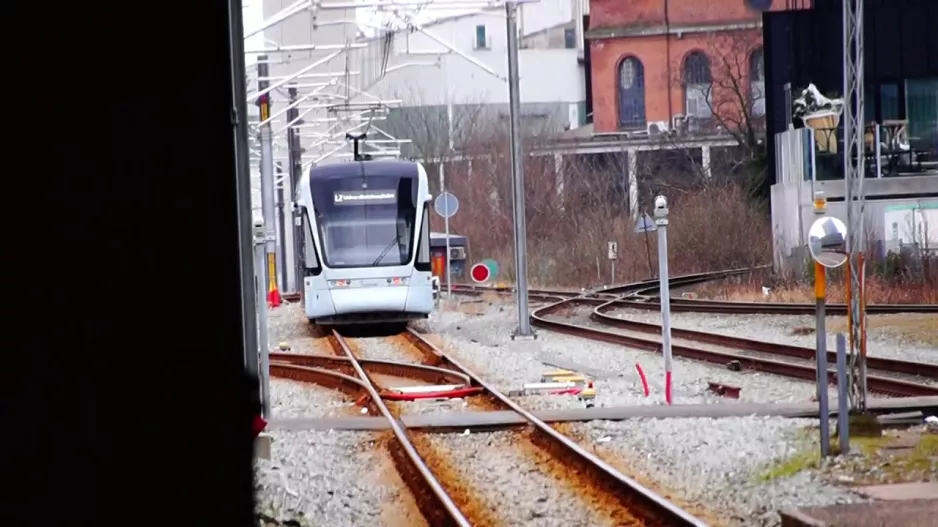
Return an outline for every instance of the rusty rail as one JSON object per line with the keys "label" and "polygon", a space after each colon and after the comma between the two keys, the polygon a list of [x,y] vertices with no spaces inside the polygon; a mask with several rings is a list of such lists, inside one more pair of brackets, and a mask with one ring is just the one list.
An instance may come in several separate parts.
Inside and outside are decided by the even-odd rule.
{"label": "rusty rail", "polygon": [[452,525],[464,527],[470,527],[471,524],[420,456],[413,444],[407,436],[402,425],[382,400],[375,386],[358,359],[338,332],[334,330],[329,337],[332,344],[343,351],[347,360],[363,383],[372,403],[378,411],[388,422],[396,443],[396,449],[392,448],[392,456],[406,477],[404,479],[411,488],[420,509],[431,525]]}
{"label": "rusty rail", "polygon": [[[608,298],[617,297],[622,307],[647,310],[660,310],[657,293],[658,289],[658,279],[651,279],[634,283],[610,286],[579,293],[561,290],[530,289],[529,296],[533,299],[548,300],[552,298],[556,300],[579,297]],[[722,301],[671,297],[671,310],[675,312],[690,312],[736,314],[773,314],[800,315],[815,314],[815,304],[801,303],[785,303]],[[685,275],[669,278],[672,288],[689,286],[747,273],[767,268],[768,266],[753,267]],[[926,313],[938,313],[938,305],[928,304],[871,304],[866,306],[867,314]],[[498,287],[456,284],[453,290],[463,294],[480,294],[486,291],[502,294],[512,294],[515,290],[510,287]],[[827,304],[828,314],[835,315],[847,313],[845,304]]]}
{"label": "rusty rail", "polygon": [[[601,310],[606,306],[613,305],[617,302],[586,298],[575,298],[561,301],[535,310],[531,316],[532,324],[547,329],[576,336],[622,345],[661,354],[660,325],[618,320],[605,314]],[[743,354],[712,350],[673,343],[672,348],[673,355],[724,365],[735,363],[743,368],[808,380],[816,379],[816,370],[815,366],[747,356]],[[727,348],[778,354],[788,353],[788,357],[805,352],[796,347],[776,348],[770,343],[706,333],[671,329],[676,332],[681,332],[681,338],[703,342]],[[636,336],[582,326],[545,318],[560,309],[577,304],[586,304],[596,306],[593,312],[596,321],[617,325],[644,335]],[[870,391],[899,396],[938,395],[938,387],[868,374],[867,381]],[[934,371],[930,365],[881,359],[877,364],[881,366],[892,367],[894,373],[904,373],[917,367],[926,372]],[[828,381],[836,384],[836,370],[828,370]],[[803,348],[808,350],[813,358],[813,350]]]}
{"label": "rusty rail", "polygon": [[540,445],[553,454],[568,460],[579,470],[592,475],[605,491],[616,497],[621,504],[633,515],[637,516],[649,526],[702,526],[706,524],[657,494],[646,488],[617,470],[517,404],[505,395],[484,381],[474,373],[413,330],[409,328],[404,334],[427,358],[427,362],[444,365],[469,376],[474,385],[482,387],[485,393],[496,401],[499,405],[516,413],[530,424]]}
{"label": "rusty rail", "polygon": [[[815,349],[785,344],[756,340],[671,327],[672,337],[737,349],[776,355],[805,360],[814,360],[816,353]],[[918,376],[938,380],[938,364],[929,364],[877,357],[867,357],[867,366],[871,369],[886,372]],[[590,318],[605,325],[657,335],[661,335],[661,327],[657,324],[641,322],[614,317],[609,314],[622,305],[621,301],[614,301],[599,305],[591,313]],[[828,350],[827,355],[828,364],[836,364],[836,353]]]}
{"label": "rusty rail", "polygon": [[360,397],[367,393],[366,386],[358,379],[335,371],[276,360],[272,358],[270,364],[270,374],[275,377],[288,379],[315,384],[324,387],[337,390],[353,397]]}
{"label": "rusty rail", "polygon": [[[365,372],[419,380],[432,384],[470,384],[470,378],[462,373],[438,367],[394,361],[362,359],[357,360]],[[337,370],[349,375],[356,375],[356,371],[348,358],[339,356],[274,353],[270,353],[270,358],[272,362],[286,363],[328,370]]]}
{"label": "rusty rail", "polygon": [[[652,296],[658,289],[658,279],[651,279],[574,296],[560,292],[537,290],[541,294],[554,294],[557,301],[532,311],[531,320],[536,326],[564,333],[660,353],[661,340],[653,338],[642,338],[546,319],[548,315],[563,308],[584,304],[596,306],[591,316],[594,321],[632,331],[660,335],[660,325],[619,319],[606,314],[614,308],[660,309],[657,298]],[[674,355],[720,364],[737,363],[744,368],[808,380],[815,379],[816,370],[813,366],[678,345],[672,345]],[[672,337],[743,351],[756,352],[803,360],[812,360],[815,354],[813,349],[695,331],[672,328]],[[792,314],[813,313],[814,305],[798,304],[775,304],[756,302],[724,302],[678,299],[672,299],[672,310],[751,314],[761,313]],[[868,376],[868,386],[871,391],[895,396],[937,395],[938,387],[879,376]],[[867,357],[870,370],[938,379],[938,365],[872,357]],[[703,273],[698,273],[674,277],[670,280],[672,287],[683,287],[745,273],[767,266]],[[938,306],[913,304],[882,304],[867,306],[867,313],[938,312]],[[836,371],[832,369],[828,371],[829,382],[836,383]],[[488,288],[498,293],[512,293],[511,288]],[[836,364],[836,354],[828,352],[828,364]],[[834,309],[846,310],[843,304],[834,304]],[[618,296],[610,299],[610,294]]]}

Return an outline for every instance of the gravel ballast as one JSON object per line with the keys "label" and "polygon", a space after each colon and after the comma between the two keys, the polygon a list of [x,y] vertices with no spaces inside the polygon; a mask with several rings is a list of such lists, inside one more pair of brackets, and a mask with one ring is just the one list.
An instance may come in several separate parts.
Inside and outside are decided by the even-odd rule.
{"label": "gravel ballast", "polygon": [[352,349],[358,352],[361,358],[376,360],[392,361],[410,363],[419,363],[419,353],[408,348],[409,344],[400,337],[393,337],[346,337],[346,339]]}
{"label": "gravel ballast", "polygon": [[[311,345],[313,340],[310,324],[306,318],[302,304],[298,303],[287,303],[268,311],[268,336],[271,347],[276,348],[280,342],[286,341],[295,347],[297,343],[304,342]],[[302,351],[293,350],[294,354]]]}
{"label": "gravel ballast", "polygon": [[[524,383],[538,382],[544,372],[571,364],[580,366],[596,380],[596,406],[620,406],[664,403],[665,371],[662,356],[616,345],[536,329],[538,337],[533,341],[512,341],[510,336],[516,325],[514,313],[509,306],[494,304],[484,315],[464,315],[453,312],[434,313],[430,322],[430,329],[441,334],[446,344],[445,349],[503,392],[520,389]],[[723,367],[675,357],[673,364],[673,400],[674,404],[751,402],[758,403],[809,402],[817,391],[813,383],[753,371],[734,372]],[[582,407],[586,404],[571,396],[533,395],[517,398],[523,405],[534,410]],[[709,391],[708,382],[716,382],[742,388],[739,400],[720,397]],[[650,396],[646,398],[635,366],[640,363],[649,384]]]}
{"label": "gravel ballast", "polygon": [[519,445],[525,441],[518,432],[503,431],[480,434],[444,434],[422,435],[435,451],[446,453],[449,467],[457,473],[459,480],[484,501],[500,524],[513,526],[584,525],[597,526],[610,524],[604,513],[589,505],[587,500],[578,497],[578,490],[565,481],[559,481],[538,462],[537,456],[524,450],[537,448],[530,445]]}
{"label": "gravel ballast", "polygon": [[774,478],[770,476],[773,465],[797,454],[806,441],[802,429],[814,421],[770,417],[744,417],[716,419],[637,419],[620,422],[597,421],[572,425],[575,431],[594,444],[603,457],[622,460],[639,479],[652,481],[688,502],[699,504],[724,519],[729,525],[776,526],[781,523],[777,511],[782,509],[850,503],[864,501],[857,494],[824,483],[816,472],[804,471],[791,476]]}
{"label": "gravel ballast", "polygon": [[356,413],[354,400],[335,390],[310,384],[289,380],[275,378],[270,380],[271,398],[271,409],[273,417],[278,419],[289,418],[320,418],[346,416]]}
{"label": "gravel ballast", "polygon": [[270,460],[259,459],[255,461],[256,489],[258,500],[257,512],[263,517],[272,518],[282,523],[288,520],[297,520],[300,526],[424,525],[422,518],[411,517],[408,521],[392,519],[402,515],[401,504],[411,499],[409,492],[396,474],[385,449],[377,445],[377,436],[370,433],[329,431],[320,432],[312,431],[295,432],[275,431]]}

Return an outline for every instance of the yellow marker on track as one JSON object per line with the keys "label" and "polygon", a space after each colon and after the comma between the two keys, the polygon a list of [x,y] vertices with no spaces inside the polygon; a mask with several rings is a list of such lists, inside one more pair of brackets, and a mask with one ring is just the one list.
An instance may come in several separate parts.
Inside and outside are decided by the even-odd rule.
{"label": "yellow marker on track", "polygon": [[541,378],[541,382],[548,382],[553,379],[557,377],[562,377],[573,376],[577,375],[576,372],[571,371],[567,370],[555,370],[549,372],[543,373]]}
{"label": "yellow marker on track", "polygon": [[578,384],[584,384],[586,380],[585,376],[577,375],[573,375],[571,376],[562,376],[554,377],[553,380],[555,382],[572,382]]}

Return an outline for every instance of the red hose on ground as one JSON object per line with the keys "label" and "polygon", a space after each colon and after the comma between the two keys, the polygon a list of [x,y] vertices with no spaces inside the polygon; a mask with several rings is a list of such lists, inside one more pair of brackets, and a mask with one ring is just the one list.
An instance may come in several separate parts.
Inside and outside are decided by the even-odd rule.
{"label": "red hose on ground", "polygon": [[582,388],[575,387],[573,388],[569,388],[551,391],[547,393],[551,395],[578,395],[582,392]]}
{"label": "red hose on ground", "polygon": [[446,391],[422,393],[406,394],[394,392],[381,392],[382,399],[393,401],[412,401],[422,399],[461,398],[470,395],[474,395],[483,392],[483,387],[469,387],[459,389]]}
{"label": "red hose on ground", "polygon": [[636,367],[642,383],[644,394],[647,398],[649,395],[649,388],[646,376],[642,368],[638,362],[635,366]]}

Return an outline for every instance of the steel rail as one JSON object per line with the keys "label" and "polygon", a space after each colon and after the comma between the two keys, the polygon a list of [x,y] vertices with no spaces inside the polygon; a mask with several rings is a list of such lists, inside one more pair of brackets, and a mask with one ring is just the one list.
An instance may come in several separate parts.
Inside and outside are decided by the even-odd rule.
{"label": "steel rail", "polygon": [[337,390],[352,396],[358,396],[367,393],[366,386],[358,379],[335,371],[278,361],[271,359],[270,366],[270,374],[275,377],[289,379],[316,384],[323,387]]}
{"label": "steel rail", "polygon": [[[699,342],[728,347],[736,349],[777,355],[806,360],[814,360],[817,351],[812,348],[744,338],[672,327],[671,331],[672,337]],[[930,364],[868,356],[867,365],[870,369],[893,373],[912,375],[938,380],[938,364]],[[647,323],[614,317],[609,313],[622,305],[618,300],[596,306],[590,316],[592,320],[610,326],[657,335],[661,335],[661,326],[654,323]],[[836,352],[827,351],[828,364],[836,364]]]}
{"label": "steel rail", "polygon": [[677,527],[688,526],[702,526],[706,524],[657,494],[617,470],[598,457],[584,449],[578,444],[523,408],[482,379],[455,359],[441,350],[412,329],[408,328],[404,335],[423,352],[469,376],[475,385],[482,387],[487,394],[496,400],[503,406],[518,414],[533,426],[535,430],[578,461],[582,468],[593,471],[606,486],[632,514],[638,512],[648,525],[656,525]]}
{"label": "steel rail", "polygon": [[[419,380],[433,384],[470,384],[470,378],[464,374],[452,370],[426,365],[383,360],[363,359],[358,360],[365,372]],[[339,370],[345,373],[354,375],[355,371],[349,360],[345,357],[331,355],[270,353],[270,360],[277,362],[330,370]]]}
{"label": "steel rail", "polygon": [[343,338],[336,330],[332,330],[331,337],[344,352],[350,363],[364,384],[372,403],[387,421],[399,445],[403,450],[412,467],[417,471],[432,494],[431,498],[436,505],[433,510],[420,508],[428,519],[436,518],[437,522],[430,524],[457,525],[463,527],[471,527],[471,524],[424,462],[407,436],[402,426],[382,400],[377,390]]}
{"label": "steel rail", "polygon": [[[737,314],[766,314],[809,315],[815,313],[815,305],[810,303],[723,301],[704,299],[691,299],[679,297],[671,297],[671,311]],[[621,300],[638,309],[660,310],[657,281],[643,287],[633,288],[630,295]],[[922,313],[938,313],[938,304],[870,304],[865,307],[868,314]],[[672,286],[683,287],[747,272],[747,270],[733,270],[724,275],[724,271],[699,275],[689,275],[676,277],[670,280]],[[828,303],[827,306],[828,314],[837,315],[847,314],[845,304]]]}
{"label": "steel rail", "polygon": [[[807,315],[815,313],[815,305],[808,303],[784,303],[724,301],[671,297],[671,310],[675,312],[689,312],[735,314],[770,314]],[[578,293],[570,291],[536,289],[528,291],[532,297],[572,298],[585,296],[599,298],[617,296],[624,307],[647,310],[660,310],[657,293],[659,288],[658,278],[628,284],[608,286]],[[669,278],[671,287],[685,287],[760,270],[770,267],[766,265],[754,267],[691,274]],[[868,314],[927,313],[938,313],[938,304],[870,304],[865,307]],[[454,291],[465,294],[486,291],[502,294],[514,294],[514,288],[459,284],[454,284]],[[845,304],[827,304],[828,314],[841,315],[846,313]]]}
{"label": "steel rail", "polygon": [[[535,310],[531,316],[532,324],[542,328],[572,335],[621,345],[661,354],[661,343],[659,339],[637,337],[578,325],[545,318],[551,313],[567,305],[577,304],[603,305],[607,303],[596,299],[579,298],[564,300]],[[804,365],[748,356],[741,354],[710,350],[673,343],[672,348],[673,355],[724,365],[736,362],[743,368],[808,380],[816,379],[816,368],[812,365]],[[868,376],[868,385],[871,391],[903,396],[938,395],[938,387],[875,376]],[[831,383],[836,383],[836,370],[828,370],[828,378]]]}

